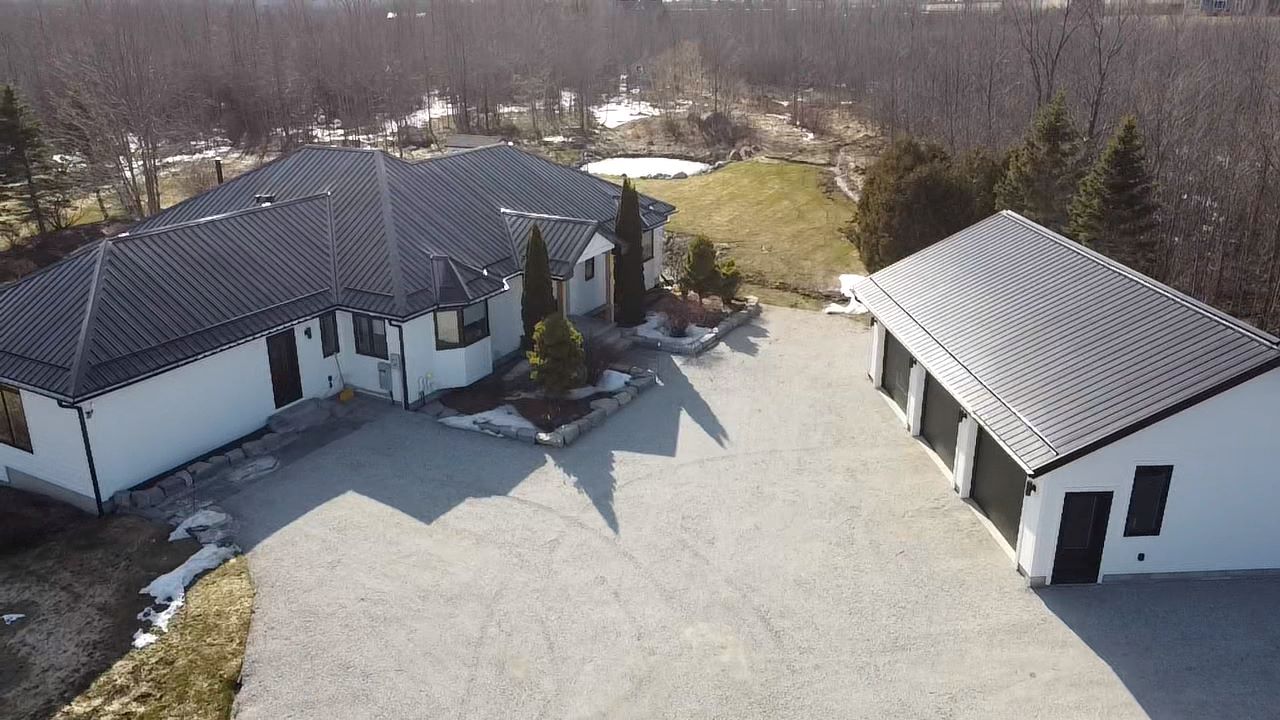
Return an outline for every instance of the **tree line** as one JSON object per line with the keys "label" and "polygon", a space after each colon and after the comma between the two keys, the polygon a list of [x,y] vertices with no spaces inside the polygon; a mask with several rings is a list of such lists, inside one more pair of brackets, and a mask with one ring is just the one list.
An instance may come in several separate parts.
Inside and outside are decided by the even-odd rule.
{"label": "tree line", "polygon": [[[730,108],[765,90],[789,98],[793,119],[817,125],[824,109],[847,103],[893,138],[917,137],[961,158],[979,150],[999,157],[1020,142],[1031,118],[1061,92],[1086,157],[1097,157],[1127,116],[1141,129],[1158,213],[1152,230],[1155,277],[1268,328],[1280,326],[1280,25],[1273,17],[1205,17],[1181,3],[1015,0],[999,3],[929,3],[900,0],[758,0],[661,3],[594,0],[21,0],[0,5],[0,81],[15,85],[45,129],[53,154],[78,158],[77,183],[114,194],[128,213],[140,217],[160,208],[159,173],[165,144],[224,137],[240,148],[284,149],[317,138],[340,142],[375,136],[400,145],[433,128],[409,122],[424,110],[462,130],[496,130],[505,111],[520,110],[535,127],[590,126],[586,104],[617,92],[620,74],[629,74],[659,106],[686,113],[689,100],[706,109]],[[1274,4],[1253,3],[1260,14]]]}

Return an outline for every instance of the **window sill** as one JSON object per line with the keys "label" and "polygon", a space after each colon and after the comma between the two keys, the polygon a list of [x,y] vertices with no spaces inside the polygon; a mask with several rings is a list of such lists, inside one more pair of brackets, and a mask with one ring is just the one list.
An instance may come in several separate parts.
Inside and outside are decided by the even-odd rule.
{"label": "window sill", "polygon": [[486,336],[478,338],[466,344],[451,344],[443,345],[437,342],[436,347],[436,352],[441,352],[454,350],[465,349],[475,345],[491,337],[487,335]]}

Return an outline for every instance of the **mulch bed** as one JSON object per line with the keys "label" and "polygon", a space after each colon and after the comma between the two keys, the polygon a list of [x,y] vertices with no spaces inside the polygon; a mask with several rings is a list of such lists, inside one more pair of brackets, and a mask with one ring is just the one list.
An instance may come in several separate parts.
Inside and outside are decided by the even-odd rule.
{"label": "mulch bed", "polygon": [[548,432],[584,416],[591,411],[590,402],[601,397],[608,397],[608,393],[598,393],[585,398],[556,400],[543,397],[508,398],[512,391],[504,388],[501,380],[495,377],[480,381],[470,386],[450,391],[440,398],[441,404],[464,415],[471,415],[490,410],[504,404],[510,404],[526,419],[542,430]]}

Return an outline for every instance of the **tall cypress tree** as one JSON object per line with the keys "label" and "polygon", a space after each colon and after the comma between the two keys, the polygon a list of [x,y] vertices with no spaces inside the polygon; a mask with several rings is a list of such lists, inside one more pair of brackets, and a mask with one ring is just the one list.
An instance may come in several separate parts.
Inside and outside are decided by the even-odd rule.
{"label": "tall cypress tree", "polygon": [[635,326],[644,322],[644,281],[642,236],[643,227],[640,215],[638,194],[630,180],[624,179],[616,226],[616,233],[622,244],[615,268],[615,297],[618,307],[617,323],[626,326]]}
{"label": "tall cypress tree", "polygon": [[1038,111],[1029,132],[1022,145],[1011,152],[1006,173],[995,189],[996,209],[1010,209],[1054,230],[1065,230],[1068,220],[1068,209],[1079,178],[1080,137],[1069,117],[1064,94],[1058,93],[1053,100]]}
{"label": "tall cypress tree", "polygon": [[526,343],[531,342],[538,323],[558,310],[553,288],[549,267],[548,252],[539,227],[534,223],[526,251],[521,302],[522,321]]}
{"label": "tall cypress tree", "polygon": [[24,218],[33,223],[40,235],[62,226],[69,199],[59,173],[51,161],[38,124],[11,86],[6,85],[0,93],[0,203],[15,203],[24,209]]}
{"label": "tall cypress tree", "polygon": [[1155,265],[1156,246],[1152,233],[1156,225],[1157,204],[1154,198],[1154,181],[1146,166],[1143,141],[1134,116],[1127,116],[1096,162],[1082,181],[1072,203],[1069,233],[1076,240],[1114,259],[1142,272],[1150,273]]}

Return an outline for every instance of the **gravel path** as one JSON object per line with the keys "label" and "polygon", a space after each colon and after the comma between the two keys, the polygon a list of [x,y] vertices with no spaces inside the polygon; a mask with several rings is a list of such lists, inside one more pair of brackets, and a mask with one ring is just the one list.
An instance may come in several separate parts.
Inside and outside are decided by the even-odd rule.
{"label": "gravel path", "polygon": [[[1076,589],[1038,594],[1027,589],[1003,553],[864,379],[867,331],[847,318],[768,308],[764,318],[695,361],[662,359],[661,383],[570,449],[553,452],[443,427],[418,414],[392,413],[304,457],[223,504],[239,519],[258,591],[237,718],[382,718],[423,717],[1025,718],[1246,716],[1275,702],[1275,631],[1239,621],[1240,612],[1270,618],[1280,599],[1276,583]],[[1149,593],[1161,594],[1160,616],[1128,626],[1125,616],[1146,617]],[[1207,622],[1197,610],[1208,601],[1217,611]]]}

